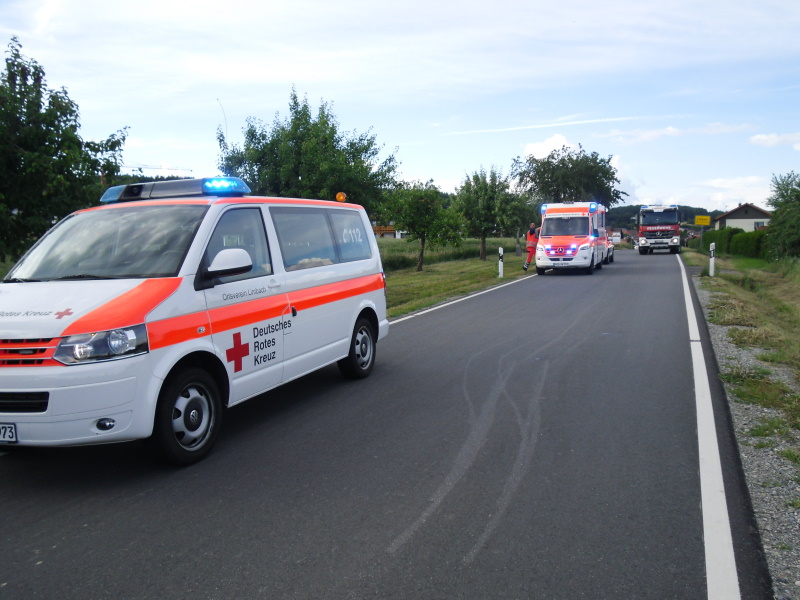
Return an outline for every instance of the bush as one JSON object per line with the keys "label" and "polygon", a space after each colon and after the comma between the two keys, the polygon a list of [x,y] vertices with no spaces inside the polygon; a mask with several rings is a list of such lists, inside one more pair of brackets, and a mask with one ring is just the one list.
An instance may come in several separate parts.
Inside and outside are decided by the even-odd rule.
{"label": "bush", "polygon": [[767,230],[758,230],[758,231],[738,233],[732,236],[730,242],[730,253],[734,255],[756,258],[764,258],[763,245],[763,239]]}
{"label": "bush", "polygon": [[731,239],[734,235],[745,232],[739,228],[725,228],[720,230],[712,230],[703,233],[702,240],[702,250],[709,252],[711,243],[716,243],[715,252],[718,254],[727,254],[731,253],[730,248]]}

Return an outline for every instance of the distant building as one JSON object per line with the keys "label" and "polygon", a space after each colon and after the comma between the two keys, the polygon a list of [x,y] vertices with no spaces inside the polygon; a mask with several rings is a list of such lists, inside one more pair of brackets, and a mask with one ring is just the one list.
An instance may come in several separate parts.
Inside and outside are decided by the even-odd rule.
{"label": "distant building", "polygon": [[747,232],[765,228],[768,224],[771,218],[771,213],[749,203],[745,203],[732,210],[717,217],[713,222],[713,228],[717,230],[728,227],[733,228],[739,228]]}

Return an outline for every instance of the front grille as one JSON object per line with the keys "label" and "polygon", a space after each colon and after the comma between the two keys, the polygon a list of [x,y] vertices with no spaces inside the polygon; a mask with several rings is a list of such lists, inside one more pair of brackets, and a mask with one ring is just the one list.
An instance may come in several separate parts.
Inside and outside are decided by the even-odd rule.
{"label": "front grille", "polygon": [[45,364],[60,364],[51,360],[60,339],[46,338],[37,339],[0,339],[0,367],[25,366],[37,366]]}
{"label": "front grille", "polygon": [[644,233],[643,236],[647,239],[653,239],[670,238],[676,235],[673,231],[667,230],[663,230],[659,231],[649,231]]}
{"label": "front grille", "polygon": [[0,413],[41,413],[47,411],[49,400],[49,392],[0,392]]}

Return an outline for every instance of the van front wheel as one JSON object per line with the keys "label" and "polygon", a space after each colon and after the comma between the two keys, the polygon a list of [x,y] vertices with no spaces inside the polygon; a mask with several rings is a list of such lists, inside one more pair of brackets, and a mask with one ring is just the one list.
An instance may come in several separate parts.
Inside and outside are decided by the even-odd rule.
{"label": "van front wheel", "polygon": [[162,389],[156,410],[153,435],[152,440],[160,457],[170,463],[181,466],[191,464],[204,458],[211,450],[221,425],[222,413],[221,395],[214,379],[206,372],[198,368],[187,368],[172,374]]}
{"label": "van front wheel", "polygon": [[344,376],[353,379],[358,379],[366,377],[371,373],[375,362],[376,348],[376,340],[373,328],[368,319],[362,317],[356,322],[350,344],[350,350],[348,356],[338,361],[337,365]]}

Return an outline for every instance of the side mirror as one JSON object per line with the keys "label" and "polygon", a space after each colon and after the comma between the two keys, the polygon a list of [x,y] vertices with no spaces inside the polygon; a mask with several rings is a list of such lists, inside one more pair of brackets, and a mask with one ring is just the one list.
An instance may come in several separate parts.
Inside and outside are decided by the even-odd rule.
{"label": "side mirror", "polygon": [[246,250],[239,248],[231,248],[220,251],[214,258],[211,264],[205,272],[205,277],[214,278],[242,274],[248,272],[252,267],[252,260],[249,254]]}

